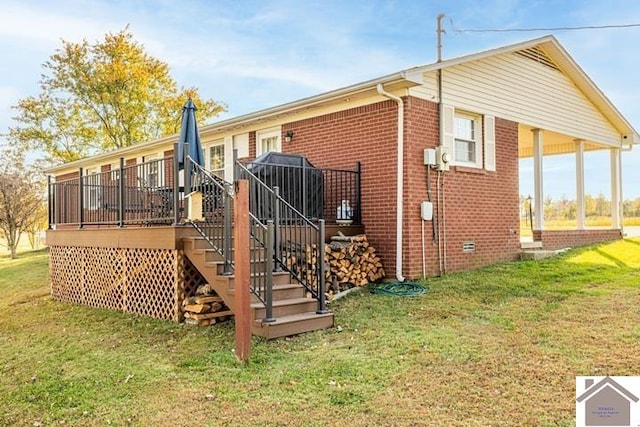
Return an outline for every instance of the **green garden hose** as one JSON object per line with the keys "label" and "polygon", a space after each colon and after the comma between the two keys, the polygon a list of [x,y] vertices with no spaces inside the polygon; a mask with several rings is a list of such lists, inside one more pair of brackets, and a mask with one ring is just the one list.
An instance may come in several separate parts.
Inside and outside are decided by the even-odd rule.
{"label": "green garden hose", "polygon": [[421,295],[427,291],[428,289],[418,283],[412,282],[391,282],[389,283],[384,283],[373,286],[370,293],[377,294],[395,296],[406,296],[404,297]]}

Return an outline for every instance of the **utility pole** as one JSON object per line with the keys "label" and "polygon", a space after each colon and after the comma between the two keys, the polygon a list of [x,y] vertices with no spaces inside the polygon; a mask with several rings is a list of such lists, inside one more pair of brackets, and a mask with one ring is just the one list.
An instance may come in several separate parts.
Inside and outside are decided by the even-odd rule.
{"label": "utility pole", "polygon": [[442,21],[446,15],[444,13],[440,13],[437,17],[437,61],[438,63],[442,61],[442,34],[446,32],[445,31],[442,27]]}

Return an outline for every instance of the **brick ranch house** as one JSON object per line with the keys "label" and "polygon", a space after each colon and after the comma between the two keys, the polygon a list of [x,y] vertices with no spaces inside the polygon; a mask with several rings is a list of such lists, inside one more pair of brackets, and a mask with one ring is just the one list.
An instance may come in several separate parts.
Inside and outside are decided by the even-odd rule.
{"label": "brick ranch house", "polygon": [[[534,157],[535,207],[534,238],[545,250],[621,238],[621,153],[640,141],[638,133],[590,79],[553,36],[545,37],[410,69],[293,102],[204,126],[200,130],[207,166],[226,181],[234,180],[234,150],[242,160],[251,160],[268,151],[302,154],[316,167],[351,171],[359,161],[361,178],[358,217],[370,242],[376,247],[389,278],[402,280],[472,269],[498,262],[517,259],[520,253],[519,158]],[[545,231],[543,214],[544,186],[541,169],[544,156],[576,153],[577,230]],[[127,167],[172,158],[175,135],[48,169],[54,183],[85,175],[114,173],[121,163]],[[584,223],[584,152],[593,150],[609,150],[612,190],[611,229],[586,229]],[[91,247],[97,240],[103,248],[126,239],[112,237],[133,228],[140,234],[153,232],[154,227],[123,227],[113,231],[113,224],[100,223],[78,229],[73,221],[56,221],[57,210],[47,240],[53,247]],[[421,202],[430,202],[426,208],[426,221],[421,218]],[[149,172],[162,175],[169,168],[162,166]],[[95,240],[98,233],[110,233],[108,238]],[[61,253],[59,263],[71,262]],[[159,179],[170,183],[173,177],[169,176]],[[180,257],[180,243],[173,248]]]}

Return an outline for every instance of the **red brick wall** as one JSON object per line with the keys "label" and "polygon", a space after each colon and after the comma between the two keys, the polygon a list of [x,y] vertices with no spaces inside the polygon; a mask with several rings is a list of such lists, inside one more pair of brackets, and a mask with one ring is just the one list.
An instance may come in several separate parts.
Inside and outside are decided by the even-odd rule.
{"label": "red brick wall", "polygon": [[294,139],[290,143],[282,141],[282,148],[285,152],[305,155],[314,166],[322,168],[342,168],[353,170],[359,160],[362,167],[362,221],[365,225],[368,238],[378,250],[387,274],[391,276],[395,268],[395,244],[397,128],[397,108],[395,103],[390,100],[369,105],[285,124],[282,128],[283,134],[288,130],[294,131]]}
{"label": "red brick wall", "polygon": [[257,132],[253,131],[249,133],[249,158],[251,159],[255,159],[256,157],[256,133]]}
{"label": "red brick wall", "polygon": [[[362,161],[362,220],[369,238],[381,254],[388,278],[395,275],[396,209],[397,108],[395,102],[387,101],[283,125],[283,133],[292,129],[296,135],[291,143],[283,142],[283,151],[305,155],[316,167],[353,168],[357,161]],[[496,118],[496,142],[497,172],[454,167],[442,176],[446,215],[446,271],[451,272],[471,269],[501,261],[517,259],[520,249],[519,237],[517,123]],[[408,278],[422,277],[422,255],[420,202],[427,200],[427,171],[423,163],[423,149],[438,146],[438,104],[407,96],[405,100],[403,275]],[[433,241],[433,221],[424,222],[425,240],[425,268],[427,276],[439,274],[437,246]],[[437,172],[431,170],[432,199],[437,213]],[[469,253],[462,253],[462,244],[469,241],[476,243],[476,251]]]}
{"label": "red brick wall", "polygon": [[[446,272],[467,270],[499,262],[517,259],[520,252],[519,223],[518,129],[518,123],[496,118],[495,124],[496,144],[496,172],[488,172],[484,170],[452,166],[450,171],[443,174],[445,220],[441,222],[443,232],[446,236]],[[473,242],[476,249],[472,252],[464,253],[462,248],[464,242]]]}
{"label": "red brick wall", "polygon": [[64,180],[74,179],[78,178],[80,172],[76,171],[74,172],[73,172],[56,176],[55,177],[55,181],[57,182],[66,181]]}
{"label": "red brick wall", "polygon": [[[425,148],[435,148],[439,142],[439,122],[438,105],[434,103],[408,96],[405,100],[405,127],[404,166],[405,200],[404,204],[403,273],[406,277],[414,278],[422,276],[422,222],[420,218],[420,202],[429,200],[427,189],[427,169],[423,162],[423,152]],[[433,222],[428,220],[424,223],[425,245],[425,272],[429,276],[438,275],[437,248],[433,236]],[[432,201],[434,205],[434,216],[436,211],[436,182],[437,172],[430,170]]]}
{"label": "red brick wall", "polygon": [[575,247],[614,240],[622,238],[621,231],[617,229],[595,229],[593,230],[534,230],[533,235],[534,241],[541,241],[544,250],[552,250],[570,247]]}

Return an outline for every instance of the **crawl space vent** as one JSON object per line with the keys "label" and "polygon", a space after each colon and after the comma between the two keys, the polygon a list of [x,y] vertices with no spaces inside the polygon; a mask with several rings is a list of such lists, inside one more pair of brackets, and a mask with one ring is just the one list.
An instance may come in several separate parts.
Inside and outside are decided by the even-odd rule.
{"label": "crawl space vent", "polygon": [[475,252],[475,242],[464,242],[462,246],[463,253]]}

